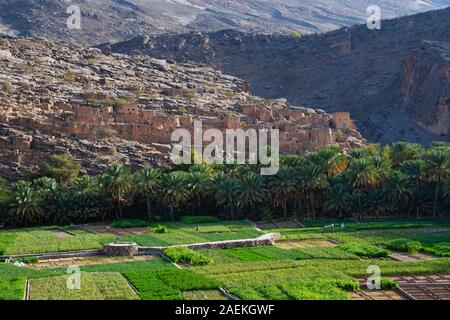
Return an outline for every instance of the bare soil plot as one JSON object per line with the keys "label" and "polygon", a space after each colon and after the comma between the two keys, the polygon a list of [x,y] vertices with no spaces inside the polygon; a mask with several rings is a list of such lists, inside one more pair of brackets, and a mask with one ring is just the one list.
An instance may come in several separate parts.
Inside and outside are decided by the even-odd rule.
{"label": "bare soil plot", "polygon": [[196,290],[194,291],[187,291],[183,293],[183,297],[188,300],[230,300],[229,298],[224,295],[218,290]]}
{"label": "bare soil plot", "polygon": [[77,226],[80,228],[92,233],[101,234],[113,234],[117,236],[120,236],[135,235],[148,233],[148,228],[146,227],[132,228],[123,228],[125,229],[110,227],[109,225],[105,224],[85,224],[87,225],[83,225]]}
{"label": "bare soil plot", "polygon": [[450,300],[450,275],[427,275],[425,276],[401,276],[391,277],[397,282],[399,286],[399,290],[401,291],[411,299],[418,300]]}
{"label": "bare soil plot", "polygon": [[286,250],[293,249],[309,248],[318,247],[333,247],[337,246],[337,244],[331,241],[327,240],[291,240],[287,241],[277,241],[274,245],[282,249],[288,249]]}
{"label": "bare soil plot", "polygon": [[73,266],[80,266],[95,265],[117,263],[133,261],[140,261],[152,259],[155,257],[153,256],[145,256],[123,257],[117,257],[97,256],[92,257],[87,257],[67,258],[43,260],[33,264],[29,264],[30,267],[37,269],[45,269],[66,267]]}
{"label": "bare soil plot", "polygon": [[427,260],[432,260],[437,258],[438,257],[428,254],[422,253],[418,253],[410,254],[402,252],[398,252],[392,251],[389,257],[394,260],[408,262],[420,261]]}
{"label": "bare soil plot", "polygon": [[60,238],[64,238],[73,237],[74,235],[74,234],[67,232],[61,229],[53,229],[52,231],[56,236],[56,237]]}
{"label": "bare soil plot", "polygon": [[389,300],[407,300],[407,298],[402,295],[398,292],[393,290],[386,290],[388,291],[380,290],[375,290],[361,289],[361,290],[354,292],[349,293],[349,296],[351,300],[384,300],[382,301]]}
{"label": "bare soil plot", "polygon": [[274,229],[278,228],[278,226],[272,222],[256,222],[255,225],[257,228],[261,230]]}
{"label": "bare soil plot", "polygon": [[276,221],[276,223],[279,227],[280,228],[301,228],[301,226],[296,222],[292,220],[287,220],[289,221]]}
{"label": "bare soil plot", "polygon": [[256,222],[254,223],[257,228],[261,230],[273,229],[277,229],[284,228],[289,229],[302,228],[303,226],[298,222],[294,220],[278,221],[273,220],[271,221],[266,221]]}

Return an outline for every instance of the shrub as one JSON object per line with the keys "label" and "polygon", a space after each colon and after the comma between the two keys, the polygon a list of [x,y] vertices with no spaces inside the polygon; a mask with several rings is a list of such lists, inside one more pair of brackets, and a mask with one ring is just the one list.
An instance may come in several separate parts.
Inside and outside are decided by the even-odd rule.
{"label": "shrub", "polygon": [[9,46],[10,43],[9,40],[3,38],[1,39],[0,40],[0,47],[4,47]]}
{"label": "shrub", "polygon": [[12,263],[17,262],[21,262],[25,264],[38,263],[39,261],[39,257],[26,257],[22,258],[12,259],[9,261]]}
{"label": "shrub", "polygon": [[372,258],[382,258],[387,257],[390,253],[388,250],[377,247],[373,245],[361,243],[352,242],[352,243],[343,244],[339,245],[339,248],[356,255],[361,257]]}
{"label": "shrub", "polygon": [[360,289],[360,285],[358,281],[353,279],[340,279],[335,282],[337,287],[343,290],[351,292],[352,291],[356,291]]}
{"label": "shrub", "polygon": [[414,253],[418,252],[421,248],[422,246],[420,242],[407,239],[399,239],[391,241],[387,244],[387,248],[393,250],[395,250],[403,252]]}
{"label": "shrub", "polygon": [[180,218],[181,222],[185,223],[186,224],[194,224],[213,223],[218,223],[219,221],[220,220],[216,217],[212,216],[184,216]]}
{"label": "shrub", "polygon": [[69,83],[72,83],[76,81],[76,74],[72,71],[68,71],[70,72],[67,72],[64,78],[65,81]]}
{"label": "shrub", "polygon": [[183,97],[184,97],[191,100],[192,99],[196,98],[197,94],[195,90],[186,90],[184,91],[183,92]]}
{"label": "shrub", "polygon": [[3,91],[7,93],[11,93],[14,92],[14,89],[12,85],[9,81],[2,81],[1,83],[0,81],[0,86],[2,90]]}
{"label": "shrub", "polygon": [[162,225],[158,225],[151,227],[150,231],[154,233],[162,234],[164,233],[168,233],[168,228],[166,226]]}
{"label": "shrub", "polygon": [[386,277],[382,277],[381,280],[381,289],[384,290],[392,290],[397,288],[398,286],[395,280]]}
{"label": "shrub", "polygon": [[172,248],[167,248],[163,251],[166,256],[176,263],[186,263],[195,266],[202,266],[210,264],[213,262],[210,258],[193,250],[186,247],[174,247]]}
{"label": "shrub", "polygon": [[146,227],[150,224],[146,221],[137,219],[125,219],[121,220],[112,221],[111,226],[117,228],[122,228],[126,229],[127,228],[131,228]]}

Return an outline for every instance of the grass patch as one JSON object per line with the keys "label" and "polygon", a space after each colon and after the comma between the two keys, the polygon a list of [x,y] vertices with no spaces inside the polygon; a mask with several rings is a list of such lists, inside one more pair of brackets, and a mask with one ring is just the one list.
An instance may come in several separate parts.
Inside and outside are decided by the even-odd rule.
{"label": "grass patch", "polygon": [[350,277],[338,271],[319,269],[309,269],[303,270],[283,269],[276,272],[270,271],[245,272],[221,275],[215,276],[220,282],[234,294],[245,300],[262,299],[281,300],[279,299],[312,300],[320,299],[341,300],[349,299],[346,290],[359,288],[358,282]]}
{"label": "grass patch", "polygon": [[135,228],[148,227],[149,225],[150,224],[146,221],[138,219],[125,219],[121,220],[116,220],[111,223],[111,226],[115,228],[122,228],[124,229],[129,228]]}
{"label": "grass patch", "polygon": [[428,246],[423,247],[423,251],[439,256],[444,257],[450,257],[450,244],[449,242],[445,242],[443,243],[439,243]]}
{"label": "grass patch", "polygon": [[174,248],[167,248],[163,250],[164,254],[176,263],[184,263],[189,264],[195,266],[201,266],[210,264],[214,261],[212,259],[200,253],[188,248],[184,247],[176,247]]}
{"label": "grass patch", "polygon": [[[6,234],[6,247],[4,244],[4,254],[9,255],[30,254],[72,251],[94,249],[102,248],[102,244],[114,240],[114,236],[106,234],[93,234],[83,230],[73,228],[69,230],[76,235],[75,236],[62,238],[57,237],[54,232],[52,232],[50,228],[43,228],[39,229],[21,229],[23,230],[12,231],[13,237],[11,238],[10,234]],[[5,244],[5,237],[3,233],[0,233],[0,242]]]}
{"label": "grass patch", "polygon": [[422,247],[422,246],[420,242],[407,239],[399,239],[388,242],[387,247],[389,249],[403,252],[412,253],[417,253]]}
{"label": "grass patch", "polygon": [[165,246],[187,244],[207,242],[229,240],[253,238],[260,236],[262,233],[249,226],[247,222],[243,221],[228,221],[217,225],[207,224],[198,225],[200,231],[204,230],[206,232],[197,232],[195,227],[191,224],[187,224],[179,222],[167,223],[163,224],[167,227],[167,232],[159,234],[152,232],[140,235],[129,235],[121,237],[121,241],[126,241],[135,242],[142,246]]}
{"label": "grass patch", "polygon": [[212,224],[210,225],[201,225],[195,228],[195,231],[201,233],[222,233],[231,232],[231,230],[227,227],[223,225],[220,225]]}
{"label": "grass patch", "polygon": [[184,299],[183,294],[181,294],[185,291],[200,290],[207,290],[218,289],[220,286],[218,282],[201,275],[185,270],[173,269],[175,270],[160,270],[153,272],[149,272],[145,270],[138,270],[124,273],[125,277],[131,282],[138,291],[139,296],[145,300],[180,300]]}
{"label": "grass patch", "polygon": [[182,216],[180,219],[181,222],[185,224],[195,224],[214,223],[218,223],[220,222],[218,218],[213,216]]}
{"label": "grass patch", "polygon": [[383,258],[387,257],[390,253],[388,250],[380,248],[376,246],[368,244],[353,242],[355,243],[351,243],[343,244],[338,246],[339,248],[357,256],[367,258]]}
{"label": "grass patch", "polygon": [[394,280],[386,277],[382,277],[381,280],[381,289],[384,290],[393,290],[397,288],[398,286],[397,282]]}
{"label": "grass patch", "polygon": [[285,259],[297,259],[300,255],[293,251],[281,249],[277,247],[271,246],[267,246],[265,247],[240,248],[226,249],[222,251],[227,255],[231,256],[245,262],[260,261],[280,260]]}
{"label": "grass patch", "polygon": [[157,233],[157,234],[168,233],[168,228],[166,226],[162,225],[155,225],[157,226],[153,226],[150,228],[150,232]]}
{"label": "grass patch", "polygon": [[58,277],[35,279],[30,280],[30,300],[136,300],[138,297],[126,280],[120,273],[82,273],[80,281],[80,289],[69,289],[67,285],[70,275],[58,276]]}

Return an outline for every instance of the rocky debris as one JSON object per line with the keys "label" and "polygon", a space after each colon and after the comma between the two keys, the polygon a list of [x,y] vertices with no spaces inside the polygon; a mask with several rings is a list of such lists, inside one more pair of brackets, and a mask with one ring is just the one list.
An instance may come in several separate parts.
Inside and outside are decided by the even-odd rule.
{"label": "rocky debris", "polygon": [[419,125],[436,134],[443,136],[448,136],[450,123],[450,43],[444,44],[434,43],[426,41],[420,50],[415,50],[403,65],[402,82],[402,90],[406,103],[412,107],[414,119]]}
{"label": "rocky debris", "polygon": [[[234,75],[247,81],[251,86],[253,94],[268,98],[286,97],[291,104],[319,107],[330,113],[338,111],[350,111],[364,137],[374,142],[386,143],[401,140],[425,143],[439,139],[449,140],[449,136],[440,136],[443,124],[433,125],[436,120],[424,118],[433,115],[424,113],[418,116],[409,104],[405,103],[401,83],[402,68],[405,61],[413,51],[421,48],[423,39],[438,42],[449,42],[450,26],[450,8],[406,17],[383,21],[381,30],[369,30],[366,25],[344,28],[324,34],[306,35],[301,38],[276,34],[266,35],[227,30],[211,33],[194,32],[182,35],[172,34],[150,37],[101,46],[106,51],[136,54],[146,54],[154,57],[174,60],[179,62],[192,61],[217,68],[228,74]],[[427,83],[423,83],[423,88],[417,91],[426,91]],[[141,42],[141,46],[134,46],[134,42]],[[240,38],[239,44],[234,40]]]}
{"label": "rocky debris", "polygon": [[13,179],[36,172],[55,153],[69,154],[81,165],[85,173],[93,174],[101,171],[114,162],[121,162],[136,170],[147,165],[169,166],[169,153],[171,149],[171,133],[179,127],[192,131],[194,121],[201,120],[205,129],[263,129],[276,128],[280,130],[280,152],[301,154],[326,145],[337,143],[346,149],[364,144],[348,113],[327,114],[323,111],[291,105],[284,99],[269,100],[250,95],[247,83],[237,77],[225,75],[220,71],[186,62],[179,64],[145,56],[130,56],[117,53],[104,54],[98,49],[66,44],[51,40],[23,37],[17,38],[3,38],[1,50],[9,50],[12,59],[0,61],[0,175]]}

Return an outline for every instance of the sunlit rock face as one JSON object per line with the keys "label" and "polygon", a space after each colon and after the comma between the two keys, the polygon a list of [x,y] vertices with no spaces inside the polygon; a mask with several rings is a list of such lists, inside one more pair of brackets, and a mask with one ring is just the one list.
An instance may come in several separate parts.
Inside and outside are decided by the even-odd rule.
{"label": "sunlit rock face", "polygon": [[404,64],[402,76],[402,89],[406,102],[412,107],[414,119],[417,123],[429,131],[442,136],[447,136],[449,132],[450,114],[449,115],[450,103],[450,48],[448,44],[440,43],[425,42],[423,46],[418,50],[414,51]]}

